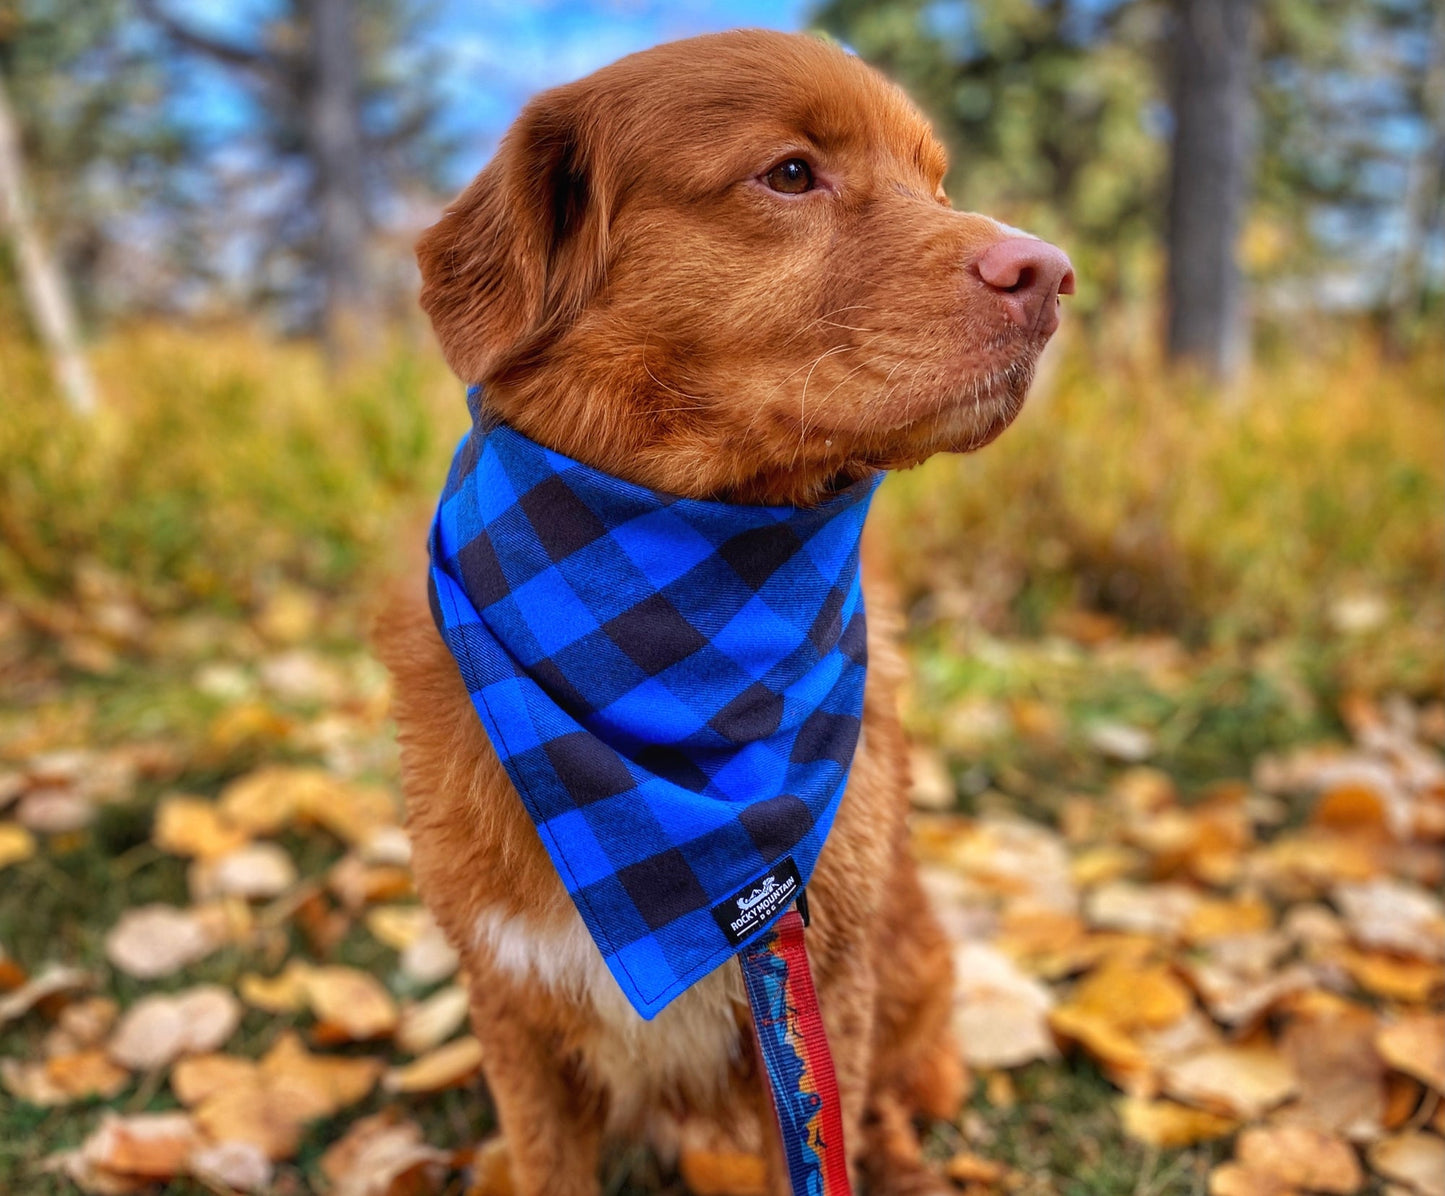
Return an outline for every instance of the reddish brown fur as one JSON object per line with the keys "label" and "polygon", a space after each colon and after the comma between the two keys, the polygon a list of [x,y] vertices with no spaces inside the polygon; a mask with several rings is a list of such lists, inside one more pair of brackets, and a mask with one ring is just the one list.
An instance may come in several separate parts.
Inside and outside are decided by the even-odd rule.
{"label": "reddish brown fur", "polygon": [[[488,404],[526,435],[606,471],[673,493],[748,501],[807,503],[874,468],[911,465],[936,451],[978,448],[1017,414],[1043,340],[1007,323],[971,264],[1005,232],[989,218],[951,212],[940,196],[945,156],[925,123],[897,89],[843,51],[811,38],[742,31],[661,46],[534,99],[491,163],[418,243],[425,305],[449,362],[464,381],[485,383]],[[650,1023],[617,1014],[597,990],[518,968],[529,940],[485,936],[478,925],[522,927],[541,944],[566,944],[578,917],[487,740],[413,577],[380,626],[381,649],[393,672],[418,888],[466,961],[476,1026],[521,1196],[596,1194],[597,1150],[606,1132],[642,1130],[655,1109],[743,1124],[762,1103],[748,1043],[746,1013],[726,965]],[[844,800],[809,889],[815,919],[808,943],[841,1083],[851,1153],[874,1194],[947,1190],[922,1167],[911,1119],[955,1115],[963,1079],[948,1029],[952,979],[947,948],[918,885],[906,841],[906,754],[894,696],[902,671],[887,594],[865,567],[870,663],[861,740]],[[821,187],[801,196],[776,195],[760,179],[789,157],[809,160]],[[773,1190],[787,1192],[773,1132],[768,1135]]]}

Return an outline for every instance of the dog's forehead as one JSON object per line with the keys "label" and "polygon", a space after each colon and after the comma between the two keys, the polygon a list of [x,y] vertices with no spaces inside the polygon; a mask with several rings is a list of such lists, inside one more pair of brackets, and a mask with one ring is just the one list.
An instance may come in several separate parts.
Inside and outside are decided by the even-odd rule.
{"label": "dog's forehead", "polygon": [[729,149],[812,148],[823,153],[881,149],[915,164],[926,174],[942,170],[943,152],[927,123],[900,89],[846,50],[815,37],[758,31],[736,31],[670,43],[632,56],[591,77],[601,117],[630,125],[642,136],[628,138],[629,145],[646,153],[669,147],[714,155],[720,167]]}

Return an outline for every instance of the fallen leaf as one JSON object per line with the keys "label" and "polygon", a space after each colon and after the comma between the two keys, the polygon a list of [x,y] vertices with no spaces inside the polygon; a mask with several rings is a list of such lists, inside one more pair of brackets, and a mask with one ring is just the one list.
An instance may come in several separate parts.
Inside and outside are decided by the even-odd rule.
{"label": "fallen leaf", "polygon": [[688,1190],[696,1196],[767,1196],[766,1167],[762,1157],[746,1153],[692,1148],[684,1148],[679,1158],[679,1170]]}
{"label": "fallen leaf", "polygon": [[1364,946],[1432,960],[1445,960],[1445,907],[1438,897],[1408,882],[1391,877],[1378,877],[1362,883],[1337,885],[1333,896],[1353,937]]}
{"label": "fallen leaf", "polygon": [[1008,1174],[1008,1168],[1000,1163],[969,1152],[959,1152],[950,1157],[944,1165],[944,1173],[950,1179],[958,1183],[991,1186],[999,1184]]}
{"label": "fallen leaf", "polygon": [[281,1036],[260,1062],[260,1072],[273,1088],[304,1092],[315,1117],[328,1116],[363,1099],[371,1092],[382,1072],[382,1061],[372,1058],[309,1053],[293,1032]]}
{"label": "fallen leaf", "polygon": [[1381,1027],[1375,1037],[1375,1045],[1384,1061],[1398,1071],[1418,1079],[1439,1094],[1445,1095],[1445,1014],[1409,1014]]}
{"label": "fallen leaf", "polygon": [[1298,1080],[1289,1059],[1271,1044],[1213,1046],[1189,1057],[1170,1062],[1163,1070],[1163,1087],[1174,1098],[1238,1118],[1252,1119],[1280,1104],[1297,1090]]}
{"label": "fallen leaf", "polygon": [[369,910],[365,917],[366,927],[376,939],[394,950],[402,951],[413,943],[434,924],[428,911],[422,905],[387,905]]}
{"label": "fallen leaf", "polygon": [[145,1113],[121,1116],[107,1112],[99,1125],[80,1147],[80,1157],[94,1167],[123,1176],[164,1182],[185,1173],[189,1156],[199,1143],[196,1127],[189,1115],[184,1113]]}
{"label": "fallen leaf", "polygon": [[465,1022],[469,1009],[469,998],[466,989],[458,985],[448,985],[423,1001],[407,1003],[401,1010],[399,1023],[394,1036],[397,1047],[409,1054],[420,1054],[433,1048],[451,1037]]}
{"label": "fallen leaf", "polygon": [[1287,1111],[1305,1125],[1355,1141],[1369,1140],[1379,1135],[1384,1111],[1384,1066],[1374,1046],[1376,1019],[1366,1008],[1327,994],[1306,994],[1291,1012],[1280,1039],[1281,1048],[1291,1062],[1299,1079],[1299,1099]]}
{"label": "fallen leaf", "polygon": [[130,1083],[130,1073],[109,1060],[104,1051],[91,1049],[71,1054],[58,1055],[42,1061],[27,1062],[11,1059],[0,1059],[0,1082],[13,1096],[38,1106],[58,1106],[82,1100],[113,1098]]}
{"label": "fallen leaf", "polygon": [[170,1085],[178,1100],[187,1107],[196,1105],[214,1093],[227,1088],[233,1088],[254,1084],[258,1064],[253,1060],[220,1054],[197,1054],[178,1060],[170,1075]]}
{"label": "fallen leaf", "polygon": [[171,854],[189,857],[210,858],[223,855],[244,845],[249,839],[245,829],[235,825],[212,803],[203,799],[174,794],[161,800],[157,807],[152,833],[152,841],[161,850]]}
{"label": "fallen leaf", "polygon": [[274,898],[288,889],[297,882],[296,868],[289,855],[279,845],[272,843],[250,843],[220,856],[199,860],[192,866],[189,883],[193,900],[209,900],[217,897],[230,896],[251,900]]}
{"label": "fallen leaf", "polygon": [[1364,1185],[1364,1176],[1354,1149],[1341,1139],[1299,1126],[1268,1126],[1245,1128],[1236,1143],[1236,1157],[1241,1164],[1254,1170],[1273,1174],[1290,1187],[1345,1196],[1351,1196]]}
{"label": "fallen leaf", "polygon": [[[497,1135],[480,1144],[474,1152],[470,1167],[473,1181],[467,1196],[515,1196],[515,1187],[513,1183],[509,1151],[504,1136]],[[690,1184],[695,1196],[711,1196]],[[686,1177],[686,1166],[680,1157],[680,1167]],[[754,1196],[744,1189],[736,1196]],[[685,1158],[687,1151],[685,1147],[681,1155]]]}
{"label": "fallen leaf", "polygon": [[312,967],[301,960],[291,960],[279,975],[269,978],[253,973],[244,974],[237,985],[240,996],[247,1004],[271,1013],[295,1013],[305,1008],[307,1001],[307,984]]}
{"label": "fallen leaf", "polygon": [[241,1004],[230,991],[215,985],[204,985],[173,995],[151,995],[139,1001],[122,1017],[108,1048],[111,1057],[128,1068],[144,1071],[165,1067],[183,1054],[212,1052],[225,1043],[239,1026],[242,1013]]}
{"label": "fallen leaf", "polygon": [[460,965],[460,958],[455,948],[449,943],[440,929],[433,923],[402,951],[398,964],[403,974],[416,984],[423,987],[443,981],[455,975]]}
{"label": "fallen leaf", "polygon": [[1445,1196],[1445,1139],[1422,1131],[1414,1131],[1381,1140],[1368,1151],[1370,1167],[1385,1178],[1396,1181],[1421,1196]]}
{"label": "fallen leaf", "polygon": [[11,823],[0,823],[0,869],[29,860],[35,854],[36,842],[32,833],[24,827]]}
{"label": "fallen leaf", "polygon": [[465,1083],[479,1071],[482,1061],[481,1045],[475,1037],[464,1036],[420,1057],[410,1064],[389,1070],[383,1080],[384,1089],[394,1093],[424,1093],[435,1092]]}
{"label": "fallen leaf", "polygon": [[1424,1003],[1437,991],[1445,987],[1445,965],[1419,959],[1406,958],[1377,951],[1358,951],[1344,946],[1322,954],[1322,960],[1340,965],[1362,989],[1377,996],[1414,1003]]}
{"label": "fallen leaf", "polygon": [[199,911],[183,909],[161,904],[152,904],[127,910],[105,938],[105,951],[110,962],[122,971],[139,979],[154,979],[172,974],[210,954],[221,945],[225,937],[224,929],[214,917],[203,916]]}
{"label": "fallen leaf", "polygon": [[25,1015],[39,1003],[56,995],[89,987],[94,984],[94,978],[90,973],[78,968],[53,964],[48,964],[34,977],[0,999],[0,1026]]}
{"label": "fallen leaf", "polygon": [[236,1141],[224,1141],[202,1146],[193,1151],[188,1161],[189,1173],[211,1188],[244,1192],[259,1192],[270,1188],[273,1180],[274,1168],[264,1151],[254,1144]]}
{"label": "fallen leaf", "polygon": [[1017,1066],[1034,1059],[1051,1058],[1056,1054],[1049,1031],[1048,1014],[1054,999],[1046,987],[1023,973],[1015,962],[995,947],[980,943],[962,943],[955,948],[955,973],[957,977],[953,1022],[965,1059],[974,1066],[987,1068]]}
{"label": "fallen leaf", "polygon": [[[420,1127],[410,1120],[398,1120],[393,1113],[383,1112],[357,1120],[343,1137],[330,1146],[320,1160],[321,1171],[331,1183],[331,1196],[390,1196],[394,1193],[418,1194],[439,1189],[447,1155],[425,1144]],[[486,1178],[474,1164],[474,1177],[469,1196],[510,1196],[510,1183],[506,1189],[484,1184]]]}
{"label": "fallen leaf", "polygon": [[1121,1122],[1126,1133],[1144,1143],[1161,1148],[1177,1148],[1229,1135],[1239,1126],[1237,1120],[1204,1110],[1189,1107],[1167,1100],[1152,1100],[1126,1096],[1119,1104]]}
{"label": "fallen leaf", "polygon": [[375,977],[358,969],[341,966],[310,968],[302,979],[308,1004],[317,1018],[352,1040],[363,1040],[389,1034],[396,1028],[399,1018],[395,1001]]}
{"label": "fallen leaf", "polygon": [[1273,1173],[1254,1169],[1237,1163],[1224,1163],[1210,1171],[1208,1186],[1209,1196],[1295,1196],[1298,1190]]}

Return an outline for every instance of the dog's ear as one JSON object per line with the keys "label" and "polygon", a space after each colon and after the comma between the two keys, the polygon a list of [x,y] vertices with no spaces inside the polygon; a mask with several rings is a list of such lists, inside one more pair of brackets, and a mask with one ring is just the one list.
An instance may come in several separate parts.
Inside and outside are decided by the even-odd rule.
{"label": "dog's ear", "polygon": [[610,193],[597,126],[586,116],[584,98],[566,87],[543,93],[529,103],[505,137],[493,160],[416,243],[422,279],[421,305],[430,318],[449,366],[465,383],[480,383],[561,329],[574,318],[604,276]]}

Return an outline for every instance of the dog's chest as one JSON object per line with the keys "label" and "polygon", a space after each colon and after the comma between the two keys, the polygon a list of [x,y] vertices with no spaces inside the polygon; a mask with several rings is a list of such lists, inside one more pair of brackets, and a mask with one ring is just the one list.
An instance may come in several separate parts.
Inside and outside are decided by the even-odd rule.
{"label": "dog's chest", "polygon": [[586,1068],[611,1097],[616,1116],[626,1119],[661,1094],[672,1093],[692,1103],[705,1103],[721,1094],[744,1047],[737,1014],[747,1004],[739,970],[730,960],[678,997],[649,1022],[640,1017],[627,1001],[575,910],[561,923],[543,923],[491,909],[479,914],[474,929],[476,945],[487,948],[494,967],[519,985],[536,985],[576,1005],[594,1030],[584,1035],[579,1050]]}

